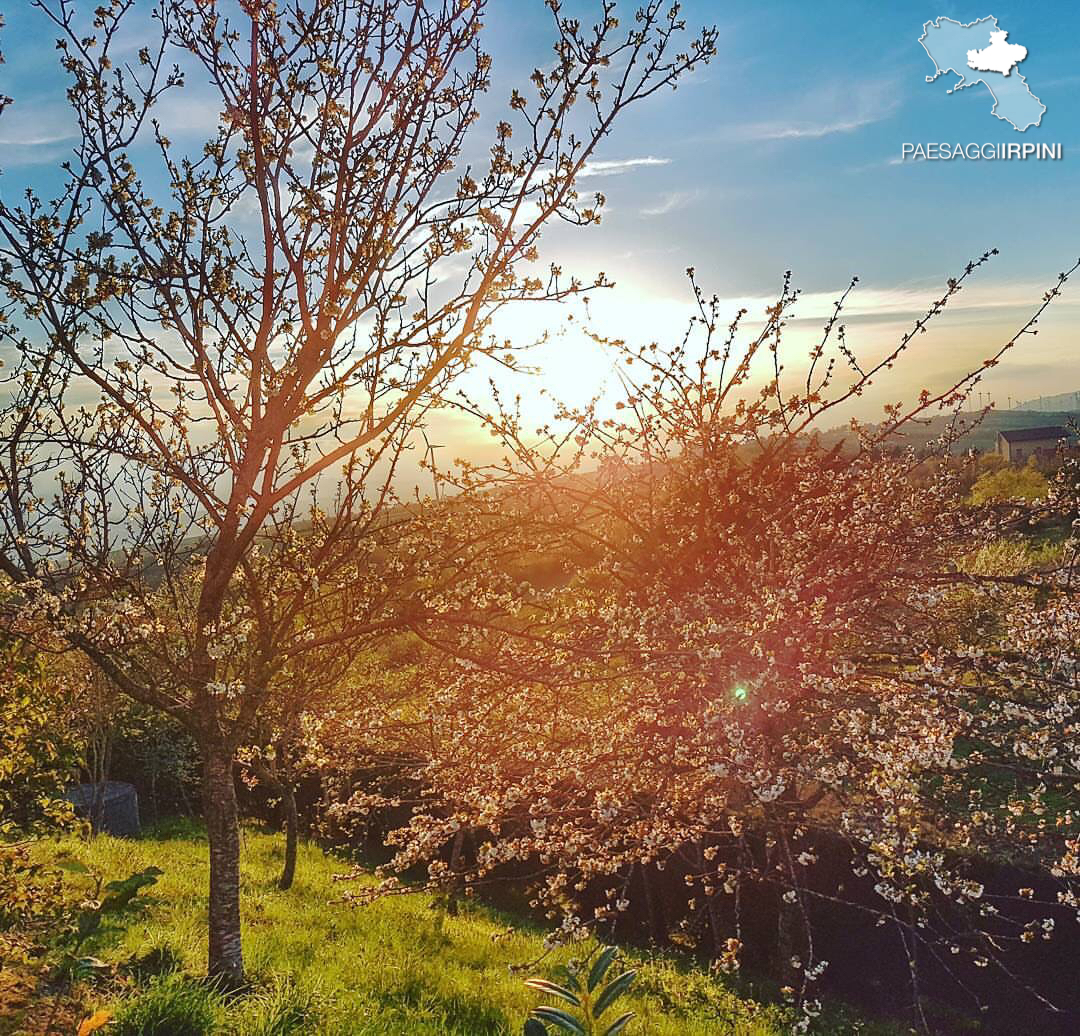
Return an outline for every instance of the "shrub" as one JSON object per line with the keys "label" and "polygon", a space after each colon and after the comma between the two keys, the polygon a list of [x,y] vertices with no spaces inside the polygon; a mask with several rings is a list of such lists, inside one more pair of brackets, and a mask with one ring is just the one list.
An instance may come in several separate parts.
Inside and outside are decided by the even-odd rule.
{"label": "shrub", "polygon": [[0,836],[12,836],[19,831],[62,824],[72,816],[70,806],[63,801],[63,788],[75,771],[77,751],[68,699],[73,695],[62,677],[47,671],[42,657],[15,641],[0,637],[0,730],[4,730],[4,748],[0,756]]}
{"label": "shrub", "polygon": [[1045,476],[1031,463],[1023,468],[1007,467],[981,475],[973,486],[971,497],[973,503],[977,505],[1018,499],[1027,500],[1045,499],[1049,491],[1049,484]]}
{"label": "shrub", "polygon": [[55,869],[41,867],[32,857],[25,845],[0,845],[0,958],[6,966],[13,966],[17,962],[27,963],[36,957],[41,946],[47,940],[49,931],[67,921],[68,907],[61,873]]}

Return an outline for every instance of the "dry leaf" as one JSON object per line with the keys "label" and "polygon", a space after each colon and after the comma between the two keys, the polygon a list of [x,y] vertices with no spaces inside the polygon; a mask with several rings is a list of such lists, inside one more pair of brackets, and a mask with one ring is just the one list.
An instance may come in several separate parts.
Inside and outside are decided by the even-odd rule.
{"label": "dry leaf", "polygon": [[77,1036],[87,1036],[105,1026],[111,1019],[111,1012],[104,1010],[98,1010],[92,1015],[84,1020],[80,1025],[77,1032]]}

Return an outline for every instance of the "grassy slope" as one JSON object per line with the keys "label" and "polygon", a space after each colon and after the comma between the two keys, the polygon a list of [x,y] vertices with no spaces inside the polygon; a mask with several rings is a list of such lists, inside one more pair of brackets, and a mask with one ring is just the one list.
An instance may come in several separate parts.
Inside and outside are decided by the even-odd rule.
{"label": "grassy slope", "polygon": [[[535,999],[508,966],[536,960],[542,953],[542,933],[478,906],[456,917],[443,917],[431,908],[429,897],[410,895],[355,908],[340,902],[346,887],[332,879],[343,865],[311,845],[301,848],[296,886],[286,893],[273,886],[280,864],[280,838],[248,829],[245,834],[243,886],[246,960],[253,978],[265,995],[218,1008],[221,1031],[246,1036],[268,1031],[268,1004],[285,981],[292,985],[288,1000],[315,1002],[319,1020],[291,1031],[361,1036],[482,1036],[518,1033]],[[120,963],[168,946],[193,975],[204,969],[206,850],[201,834],[180,829],[129,841],[102,837],[89,844],[70,838],[41,844],[42,859],[73,856],[110,880],[154,864],[166,871],[142,908],[83,949],[111,963]],[[639,1020],[626,1031],[657,1036],[772,1036],[789,1030],[783,1011],[739,999],[720,982],[667,960],[643,960],[635,994],[627,999]],[[86,998],[87,1006],[115,1007],[117,992],[103,989]],[[569,952],[547,958],[535,971],[548,975]]]}

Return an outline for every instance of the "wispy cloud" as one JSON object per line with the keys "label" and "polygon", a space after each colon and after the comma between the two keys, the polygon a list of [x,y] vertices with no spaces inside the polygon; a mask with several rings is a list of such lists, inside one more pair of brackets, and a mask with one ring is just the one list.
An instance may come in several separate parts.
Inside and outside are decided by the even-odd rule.
{"label": "wispy cloud", "polygon": [[835,134],[852,132],[881,120],[884,115],[868,115],[863,117],[820,123],[807,122],[793,123],[761,123],[745,127],[744,135],[746,139],[757,140],[781,140],[818,139]]}
{"label": "wispy cloud", "polygon": [[[590,299],[593,323],[611,329],[610,334],[637,340],[670,340],[672,328],[683,328],[692,312],[689,295],[653,295],[628,283],[622,288]],[[1055,278],[1041,279],[998,279],[972,282],[950,300],[940,324],[955,326],[954,320],[969,325],[1001,326],[1009,333],[1033,311]],[[860,283],[844,307],[845,321],[848,325],[878,323],[886,334],[891,323],[898,332],[906,331],[947,290],[944,281],[931,278],[894,285]],[[844,284],[838,284],[833,290],[811,290],[802,295],[790,315],[790,324],[819,336],[821,325],[831,314]],[[719,312],[732,315],[745,308],[745,329],[758,328],[777,299],[775,293],[723,296],[718,301]],[[1055,311],[1080,306],[1080,299],[1066,295],[1055,304]]]}
{"label": "wispy cloud", "polygon": [[900,92],[898,85],[891,77],[878,80],[863,82],[853,90],[847,81],[823,83],[803,98],[794,111],[786,109],[782,117],[763,120],[734,127],[732,133],[738,140],[783,141],[815,140],[839,134],[849,134],[889,118],[898,109]]}
{"label": "wispy cloud", "polygon": [[1064,87],[1080,85],[1080,74],[1067,74],[1053,78],[1040,79],[1039,83],[1039,87],[1043,89],[1055,89]]}
{"label": "wispy cloud", "polygon": [[859,174],[872,171],[876,171],[891,167],[900,166],[905,164],[901,156],[894,156],[887,159],[883,159],[863,164],[854,165],[847,167],[847,172],[853,174]]}
{"label": "wispy cloud", "polygon": [[698,190],[682,190],[664,193],[656,202],[641,209],[641,216],[654,217],[662,216],[682,208],[696,200],[701,196],[702,192]]}
{"label": "wispy cloud", "polygon": [[213,95],[200,84],[168,90],[153,109],[153,114],[169,131],[169,135],[175,139],[182,137],[201,140],[211,138],[218,130],[221,119],[221,100]]}
{"label": "wispy cloud", "polygon": [[3,154],[0,158],[0,172],[23,168],[57,164],[71,155],[71,147],[62,143],[58,143],[49,146],[0,144],[3,149]]}
{"label": "wispy cloud", "polygon": [[599,160],[586,163],[579,174],[579,178],[618,175],[638,167],[661,166],[670,164],[670,159],[650,156],[616,160]]}
{"label": "wispy cloud", "polygon": [[54,135],[31,136],[24,138],[18,138],[6,137],[0,138],[0,146],[9,147],[46,147],[74,139],[74,134],[58,134]]}
{"label": "wispy cloud", "polygon": [[4,114],[0,124],[0,164],[4,169],[44,164],[53,162],[70,150],[71,144],[75,140],[77,128],[74,117],[68,108],[56,102],[54,98],[37,95],[14,103]]}

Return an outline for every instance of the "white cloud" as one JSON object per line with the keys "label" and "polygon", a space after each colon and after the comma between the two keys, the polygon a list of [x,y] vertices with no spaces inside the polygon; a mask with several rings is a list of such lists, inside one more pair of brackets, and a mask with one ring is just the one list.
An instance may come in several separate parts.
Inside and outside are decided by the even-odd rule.
{"label": "white cloud", "polygon": [[895,156],[887,159],[883,159],[863,164],[854,165],[847,168],[847,172],[854,174],[858,174],[906,164],[901,156]]}
{"label": "white cloud", "polygon": [[[892,317],[904,321],[924,313],[932,302],[944,294],[946,285],[938,279],[927,279],[894,286],[861,284],[853,291],[844,310],[847,319]],[[1054,278],[1045,281],[993,280],[989,279],[970,281],[948,304],[947,313],[1035,309]],[[813,291],[801,295],[792,315],[793,320],[821,321],[829,315],[838,296],[837,291]],[[775,302],[774,296],[763,295],[749,298],[731,298],[722,302],[721,308],[733,311],[738,308],[747,307],[750,321],[764,313],[765,308]],[[1065,296],[1056,303],[1057,307],[1076,304],[1079,300]]]}
{"label": "white cloud", "polygon": [[786,104],[782,116],[732,127],[732,135],[738,139],[765,141],[815,140],[834,135],[852,133],[890,117],[899,108],[901,88],[892,77],[860,82],[854,89],[847,80],[826,81],[819,84],[793,105]]}
{"label": "white cloud", "polygon": [[702,192],[698,190],[683,190],[679,191],[668,192],[660,197],[654,204],[644,207],[640,211],[643,216],[653,217],[662,216],[682,208],[701,197]]}
{"label": "white cloud", "polygon": [[53,135],[32,136],[21,138],[4,137],[0,139],[0,146],[9,147],[46,147],[74,139],[74,134],[59,134]]}
{"label": "white cloud", "polygon": [[849,133],[880,120],[884,116],[870,115],[865,117],[822,123],[761,123],[745,127],[743,135],[748,139],[760,140],[818,139],[838,133]]}
{"label": "white cloud", "polygon": [[222,104],[221,98],[200,85],[171,89],[165,93],[151,111],[151,115],[160,122],[164,133],[174,139],[182,138],[209,139],[215,135],[220,125]]}
{"label": "white cloud", "polygon": [[662,166],[670,164],[670,159],[651,156],[617,160],[599,160],[586,163],[579,174],[579,178],[604,176],[619,175],[633,168],[655,166]]}
{"label": "white cloud", "polygon": [[4,169],[55,162],[69,151],[77,133],[76,121],[69,108],[51,98],[39,95],[17,100],[0,116],[0,145],[3,149],[0,164]]}

